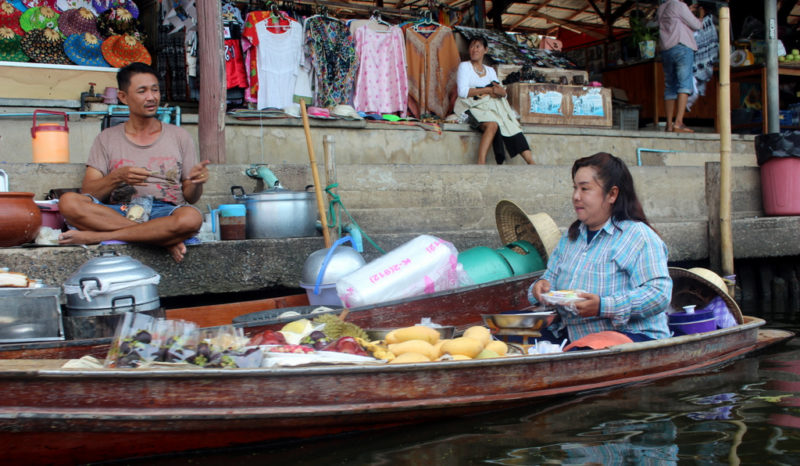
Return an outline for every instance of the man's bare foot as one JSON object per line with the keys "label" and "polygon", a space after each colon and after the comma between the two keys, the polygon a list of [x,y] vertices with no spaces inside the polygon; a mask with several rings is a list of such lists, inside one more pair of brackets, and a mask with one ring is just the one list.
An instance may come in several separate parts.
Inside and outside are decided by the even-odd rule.
{"label": "man's bare foot", "polygon": [[59,244],[96,244],[104,240],[99,236],[97,232],[73,230],[69,230],[59,235]]}
{"label": "man's bare foot", "polygon": [[172,257],[176,262],[181,262],[183,259],[187,250],[186,246],[182,241],[174,245],[166,247],[168,251]]}

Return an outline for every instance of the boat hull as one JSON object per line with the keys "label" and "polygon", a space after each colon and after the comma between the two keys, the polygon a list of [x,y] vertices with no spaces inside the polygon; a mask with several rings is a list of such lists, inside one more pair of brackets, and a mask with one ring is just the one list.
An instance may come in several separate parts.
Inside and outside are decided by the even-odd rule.
{"label": "boat hull", "polygon": [[508,408],[562,396],[688,373],[736,359],[759,347],[759,328],[765,321],[748,317],[743,325],[709,333],[618,346],[602,350],[482,360],[399,365],[333,366],[300,368],[168,371],[158,370],[59,370],[60,361],[0,361],[0,455],[7,460],[75,463],[308,437],[376,429]]}

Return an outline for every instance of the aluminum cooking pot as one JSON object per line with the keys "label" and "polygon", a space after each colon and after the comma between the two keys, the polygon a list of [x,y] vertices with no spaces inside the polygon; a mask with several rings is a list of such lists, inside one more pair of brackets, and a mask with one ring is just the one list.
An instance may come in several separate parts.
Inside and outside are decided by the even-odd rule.
{"label": "aluminum cooking pot", "polygon": [[308,191],[311,186],[307,186],[305,192],[294,192],[279,187],[266,190],[258,193],[246,194],[241,186],[231,186],[231,193],[237,202],[245,204],[246,210],[246,235],[248,239],[298,237],[317,236],[316,220],[318,216],[314,194]]}
{"label": "aluminum cooking pot", "polygon": [[110,313],[119,313],[129,311],[140,312],[161,308],[157,287],[160,277],[154,270],[129,256],[106,254],[89,260],[67,279],[64,285],[66,300],[66,314],[76,316],[104,315]]}

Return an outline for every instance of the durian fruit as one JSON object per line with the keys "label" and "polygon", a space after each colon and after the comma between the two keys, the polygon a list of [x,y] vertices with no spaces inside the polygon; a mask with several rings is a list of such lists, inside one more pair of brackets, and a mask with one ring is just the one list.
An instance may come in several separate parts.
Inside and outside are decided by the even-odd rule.
{"label": "durian fruit", "polygon": [[344,322],[339,319],[337,315],[333,314],[324,314],[314,318],[313,321],[318,324],[325,324],[325,327],[323,331],[328,337],[334,340],[344,336],[349,336],[368,340],[368,336],[366,332],[356,325],[348,322]]}

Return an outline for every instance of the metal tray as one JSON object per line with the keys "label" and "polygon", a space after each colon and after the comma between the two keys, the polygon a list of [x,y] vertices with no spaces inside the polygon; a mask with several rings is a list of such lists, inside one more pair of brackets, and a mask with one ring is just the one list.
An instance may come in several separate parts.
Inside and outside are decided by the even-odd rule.
{"label": "metal tray", "polygon": [[64,331],[60,303],[61,289],[57,287],[41,287],[39,288],[0,288],[0,343],[7,343],[64,340]]}

